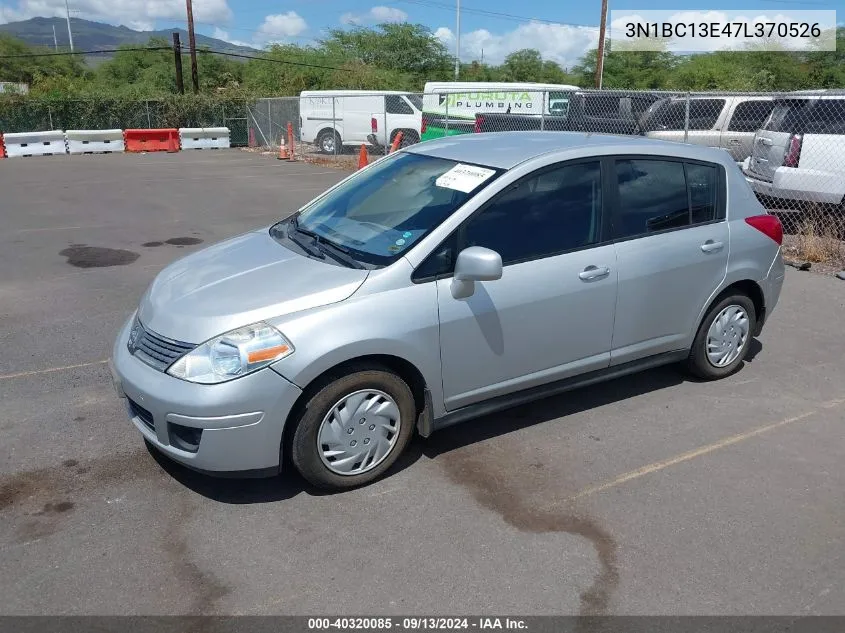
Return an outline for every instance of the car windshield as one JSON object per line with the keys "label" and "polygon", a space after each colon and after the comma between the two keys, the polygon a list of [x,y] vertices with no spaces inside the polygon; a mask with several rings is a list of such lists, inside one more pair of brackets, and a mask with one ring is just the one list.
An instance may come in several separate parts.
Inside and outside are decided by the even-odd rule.
{"label": "car windshield", "polygon": [[[313,202],[290,220],[286,220],[274,226],[271,232],[278,239],[282,233],[292,237],[295,232],[303,235],[300,243],[310,242],[307,246],[335,248],[357,261],[374,266],[386,266],[400,257],[417,242],[441,223],[470,198],[500,175],[500,170],[418,154],[403,152],[385,158]],[[293,230],[280,231],[284,225]]]}

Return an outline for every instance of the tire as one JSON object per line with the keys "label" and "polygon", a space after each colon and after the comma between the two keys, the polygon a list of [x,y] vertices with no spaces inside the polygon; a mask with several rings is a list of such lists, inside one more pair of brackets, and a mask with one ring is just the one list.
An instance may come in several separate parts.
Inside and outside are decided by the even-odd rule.
{"label": "tire", "polygon": [[401,130],[403,135],[398,148],[403,148],[408,147],[415,144],[419,142],[419,138],[416,132],[412,130]]}
{"label": "tire", "polygon": [[[733,292],[718,300],[707,312],[698,330],[685,365],[690,373],[703,380],[715,380],[729,376],[739,369],[747,355],[756,327],[756,313],[754,305],[749,297],[739,292]],[[713,323],[718,319],[728,324],[727,333],[723,339],[716,330]],[[708,356],[708,339],[712,339],[712,352],[717,357],[715,362]],[[725,365],[718,362],[720,354]],[[718,347],[720,340],[724,345]],[[744,324],[741,314],[745,315]],[[737,350],[735,357],[731,358]]]}
{"label": "tire", "polygon": [[327,154],[334,154],[336,150],[338,154],[342,153],[341,139],[338,133],[333,130],[323,130],[318,136],[316,140],[316,144],[320,153]]}
{"label": "tire", "polygon": [[[291,445],[291,458],[295,467],[306,480],[317,487],[330,490],[341,490],[357,487],[374,481],[390,468],[405,449],[413,434],[417,417],[415,401],[410,387],[396,374],[381,368],[365,367],[335,379],[317,390],[306,402],[296,427]],[[335,408],[349,398],[339,415]],[[393,434],[390,430],[391,417],[396,418]],[[345,417],[343,411],[354,406],[355,410]],[[350,424],[341,425],[341,418]]]}

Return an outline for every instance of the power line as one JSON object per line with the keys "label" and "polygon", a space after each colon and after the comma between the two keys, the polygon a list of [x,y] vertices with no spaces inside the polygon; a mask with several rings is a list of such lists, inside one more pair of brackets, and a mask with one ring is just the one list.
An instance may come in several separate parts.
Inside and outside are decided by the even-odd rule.
{"label": "power line", "polygon": [[41,53],[32,53],[8,55],[0,55],[0,59],[28,58],[37,57],[55,57],[77,55],[88,55],[109,53],[126,52],[156,51],[165,50],[173,50],[168,46],[162,47],[119,48],[83,51],[72,51]]}
{"label": "power line", "polygon": [[347,71],[349,68],[344,68],[324,65],[290,61],[251,55],[241,54],[232,52],[211,50],[209,49],[204,52],[208,53],[217,54],[225,56],[264,61],[289,65],[312,68],[330,70],[343,71]]}
{"label": "power line", "polygon": [[[472,8],[462,6],[461,11],[464,13],[468,13],[501,19],[519,22],[538,22],[546,24],[598,29],[599,25],[594,25],[570,23],[540,18],[524,16],[513,14]],[[455,12],[455,6],[451,4],[443,3],[430,0],[395,0],[394,4],[398,2],[417,5],[445,10],[451,12]]]}

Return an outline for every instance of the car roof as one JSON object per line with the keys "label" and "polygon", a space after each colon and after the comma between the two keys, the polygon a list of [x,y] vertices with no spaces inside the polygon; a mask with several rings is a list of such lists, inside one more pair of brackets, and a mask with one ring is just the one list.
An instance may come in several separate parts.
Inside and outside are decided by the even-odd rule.
{"label": "car roof", "polygon": [[413,153],[508,170],[531,159],[548,154],[561,154],[561,160],[597,155],[620,154],[650,154],[722,163],[726,164],[733,161],[728,153],[720,149],[653,139],[637,136],[621,136],[573,132],[522,132],[516,131],[458,135],[424,142],[411,146],[405,150]]}

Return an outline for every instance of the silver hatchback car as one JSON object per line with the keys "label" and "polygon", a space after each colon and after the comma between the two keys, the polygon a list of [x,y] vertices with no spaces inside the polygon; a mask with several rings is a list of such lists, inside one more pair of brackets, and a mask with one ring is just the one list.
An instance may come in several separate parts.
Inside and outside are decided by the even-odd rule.
{"label": "silver hatchback car", "polygon": [[717,379],[735,372],[777,303],[784,278],[781,223],[763,209],[730,156],[721,150],[645,139],[555,132],[516,132],[462,136],[426,142],[384,157],[339,183],[287,219],[201,250],[175,262],[158,275],[117,337],[111,366],[117,392],[127,399],[130,419],[149,444],[183,465],[215,474],[272,474],[289,461],[312,484],[336,490],[364,484],[382,475],[405,449],[415,431],[424,437],[453,423],[602,380],[681,360],[700,379]]}

